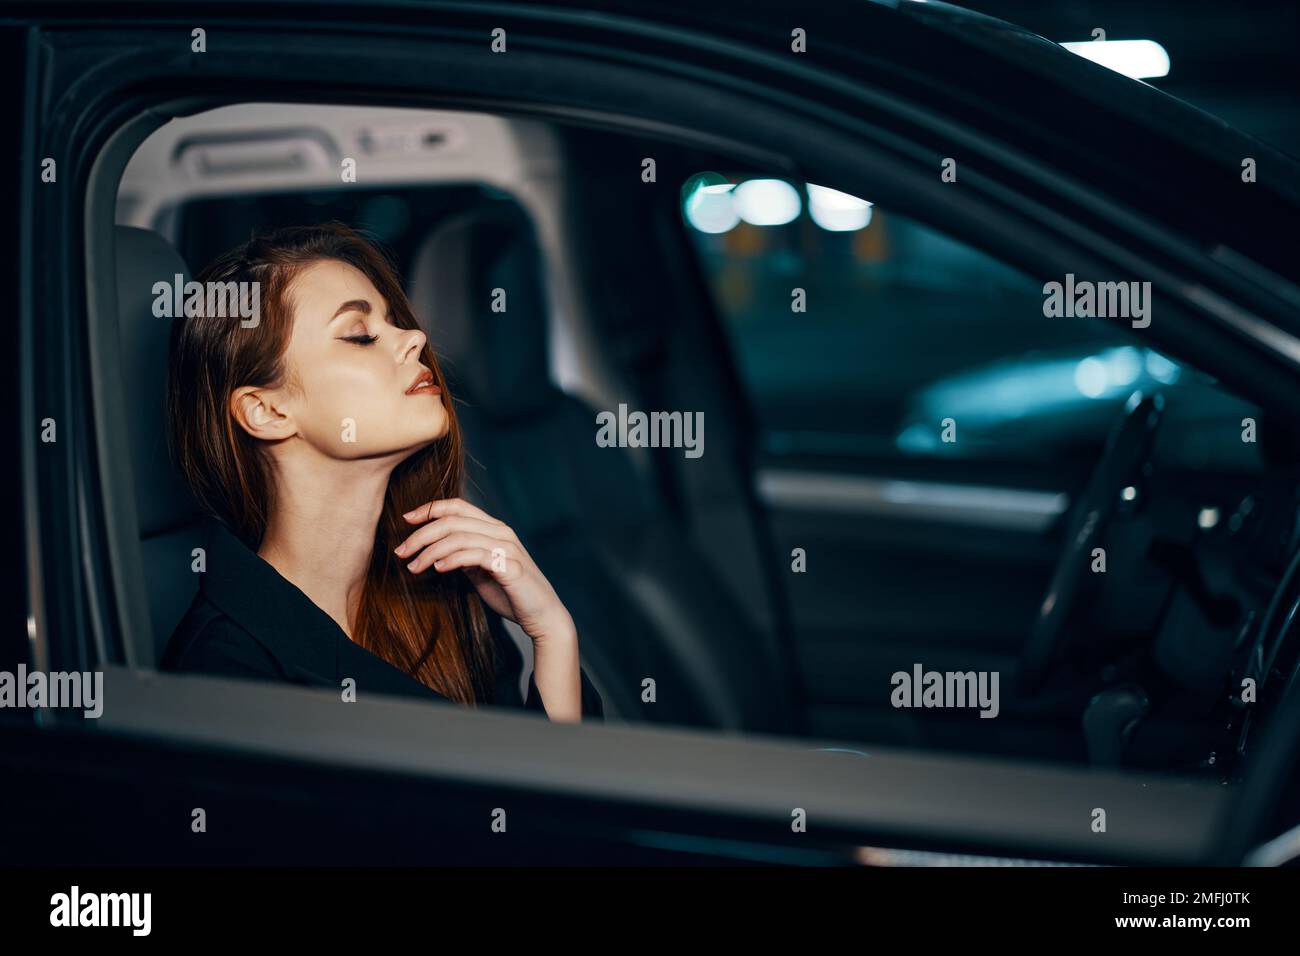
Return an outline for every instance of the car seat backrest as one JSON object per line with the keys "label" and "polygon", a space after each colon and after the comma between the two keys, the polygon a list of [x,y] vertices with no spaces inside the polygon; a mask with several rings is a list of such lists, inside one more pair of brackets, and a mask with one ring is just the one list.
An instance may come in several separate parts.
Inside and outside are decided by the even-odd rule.
{"label": "car seat backrest", "polygon": [[[613,694],[620,713],[627,717],[728,729],[783,730],[790,726],[788,675],[773,674],[764,655],[754,653],[754,625],[678,527],[676,518],[636,470],[626,448],[596,446],[596,411],[556,387],[550,378],[543,257],[525,213],[504,200],[461,213],[440,222],[418,250],[410,270],[411,300],[443,367],[465,438],[469,496],[512,526],[574,614],[590,664],[613,669],[592,677]],[[659,699],[649,707],[640,698],[643,679],[654,678]]]}
{"label": "car seat backrest", "polygon": [[168,450],[165,427],[168,343],[172,319],[155,315],[156,283],[189,282],[189,270],[179,253],[157,232],[119,225],[115,230],[117,299],[124,410],[138,526],[139,570],[146,584],[151,634],[126,634],[128,661],[136,666],[155,667],[167,640],[197,591],[198,576],[192,571],[192,548],[200,546],[200,511],[172,463]]}

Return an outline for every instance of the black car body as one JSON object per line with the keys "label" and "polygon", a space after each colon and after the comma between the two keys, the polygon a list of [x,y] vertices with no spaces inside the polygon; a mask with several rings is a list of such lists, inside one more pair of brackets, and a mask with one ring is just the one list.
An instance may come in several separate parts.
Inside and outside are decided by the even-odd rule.
{"label": "black car body", "polygon": [[[1295,161],[1151,87],[1110,72],[1024,30],[940,3],[628,3],[231,3],[182,11],[167,5],[60,4],[6,11],[0,26],[22,109],[11,270],[17,296],[20,499],[25,637],[13,649],[33,669],[103,669],[110,706],[95,724],[60,714],[3,713],[0,762],[33,784],[8,798],[6,841],[16,861],[261,862],[657,862],[900,863],[902,850],[1083,863],[1235,863],[1297,821],[1280,807],[1300,709],[1290,697],[1297,443],[1289,423],[1300,398],[1300,274],[1291,237],[1300,205]],[[622,383],[667,407],[703,408],[731,424],[715,457],[744,478],[732,486],[690,471],[680,455],[655,457],[653,469],[722,589],[755,594],[775,671],[803,675],[788,704],[803,734],[717,715],[679,726],[551,726],[527,717],[438,711],[396,700],[360,701],[346,714],[314,692],[159,674],[132,649],[150,623],[132,477],[113,450],[130,426],[129,381],[114,353],[116,187],[133,152],[168,119],[245,101],[478,110],[572,129],[572,175],[598,198],[570,209],[592,338]],[[883,704],[903,646],[910,662],[1014,663],[1051,583],[1070,514],[1052,502],[1080,498],[1125,396],[1081,430],[1081,441],[1024,464],[977,456],[957,462],[774,440],[751,405],[699,262],[685,251],[676,179],[726,161],[739,175],[762,173],[888,199],[894,209],[1043,282],[1063,277],[1150,282],[1156,313],[1141,342],[1232,391],[1215,421],[1240,431],[1239,412],[1257,410],[1261,438],[1247,472],[1175,461],[1152,475],[1151,495],[1181,521],[1214,502],[1256,501],[1239,537],[1171,552],[1150,598],[1108,609],[1137,623],[1125,640],[1162,675],[1148,696],[1196,700],[1195,718],[1169,713],[1137,766],[1088,750],[1078,725],[1107,659],[1061,699],[1008,717],[1005,737],[973,743],[971,722],[914,733]],[[1249,587],[1210,581],[1211,598],[1230,594],[1232,634],[1196,622],[1201,574],[1185,563],[1204,547],[1225,567],[1250,567]],[[805,545],[839,569],[813,591],[780,582],[792,548]],[[876,497],[842,514],[788,477],[812,473]],[[659,144],[664,189],[605,193],[613,176],[635,175],[647,144]],[[934,496],[952,484],[1013,491],[1004,519],[988,521],[989,500]],[[496,806],[518,807],[508,846],[480,824]],[[1260,682],[1259,704],[1239,707],[1224,693],[1248,675]],[[194,805],[228,822],[200,839],[187,826]],[[934,418],[921,393],[897,427]],[[880,713],[854,703],[863,686],[878,688]],[[879,646],[846,640],[856,630],[893,639]],[[58,442],[41,441],[43,419],[59,422]],[[57,161],[57,181],[41,182],[44,158]],[[491,52],[495,29],[505,29],[508,53]],[[806,53],[791,50],[794,29],[806,31]],[[206,52],[193,52],[193,29],[206,30]],[[599,218],[621,196],[620,219]],[[736,527],[760,529],[738,547]]]}

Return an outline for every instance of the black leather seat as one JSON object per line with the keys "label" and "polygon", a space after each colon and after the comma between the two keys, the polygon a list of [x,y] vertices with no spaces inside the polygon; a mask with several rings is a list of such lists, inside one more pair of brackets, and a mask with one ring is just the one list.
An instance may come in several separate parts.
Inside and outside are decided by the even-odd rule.
{"label": "black leather seat", "polygon": [[[447,375],[465,436],[469,477],[467,496],[512,527],[564,601],[579,628],[585,665],[605,698],[607,712],[629,720],[781,734],[800,732],[792,693],[793,675],[778,672],[755,647],[756,625],[691,544],[653,488],[637,473],[626,449],[596,446],[596,411],[553,385],[549,373],[546,299],[541,255],[529,220],[514,202],[497,200],[441,222],[421,246],[410,269],[411,298]],[[493,289],[506,292],[506,310],[492,312]],[[644,680],[655,681],[656,703],[642,702]]]}
{"label": "black leather seat", "polygon": [[192,549],[202,546],[199,509],[170,461],[165,434],[165,400],[170,320],[153,315],[153,285],[161,280],[171,284],[176,273],[189,281],[189,270],[180,255],[165,239],[151,231],[119,225],[116,229],[116,260],[120,355],[135,504],[139,549],[135,580],[144,582],[151,634],[140,628],[128,635],[127,662],[133,666],[155,668],[170,635],[198,589],[198,576],[193,570]]}

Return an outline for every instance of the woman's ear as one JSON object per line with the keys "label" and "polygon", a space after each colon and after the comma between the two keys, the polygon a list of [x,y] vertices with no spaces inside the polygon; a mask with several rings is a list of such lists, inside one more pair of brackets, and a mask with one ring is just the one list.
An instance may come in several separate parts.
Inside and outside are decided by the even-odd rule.
{"label": "woman's ear", "polygon": [[237,423],[252,436],[259,439],[271,441],[290,437],[297,431],[291,415],[282,405],[280,392],[276,389],[246,386],[235,390],[231,395],[230,410]]}

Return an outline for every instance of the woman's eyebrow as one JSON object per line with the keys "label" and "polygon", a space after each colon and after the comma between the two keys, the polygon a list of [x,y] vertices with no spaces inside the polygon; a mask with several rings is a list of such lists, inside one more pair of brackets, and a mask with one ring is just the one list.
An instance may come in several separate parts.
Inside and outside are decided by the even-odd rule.
{"label": "woman's eyebrow", "polygon": [[[369,315],[371,311],[371,306],[368,300],[360,299],[353,299],[342,303],[331,318],[326,322],[328,324],[341,315],[353,311],[358,311],[365,315]],[[392,309],[390,307],[386,313],[386,317],[391,319],[393,315]]]}
{"label": "woman's eyebrow", "polygon": [[353,311],[358,311],[365,315],[369,315],[371,311],[371,305],[367,300],[361,299],[354,299],[343,302],[329,320],[331,322],[336,318],[345,313]]}

